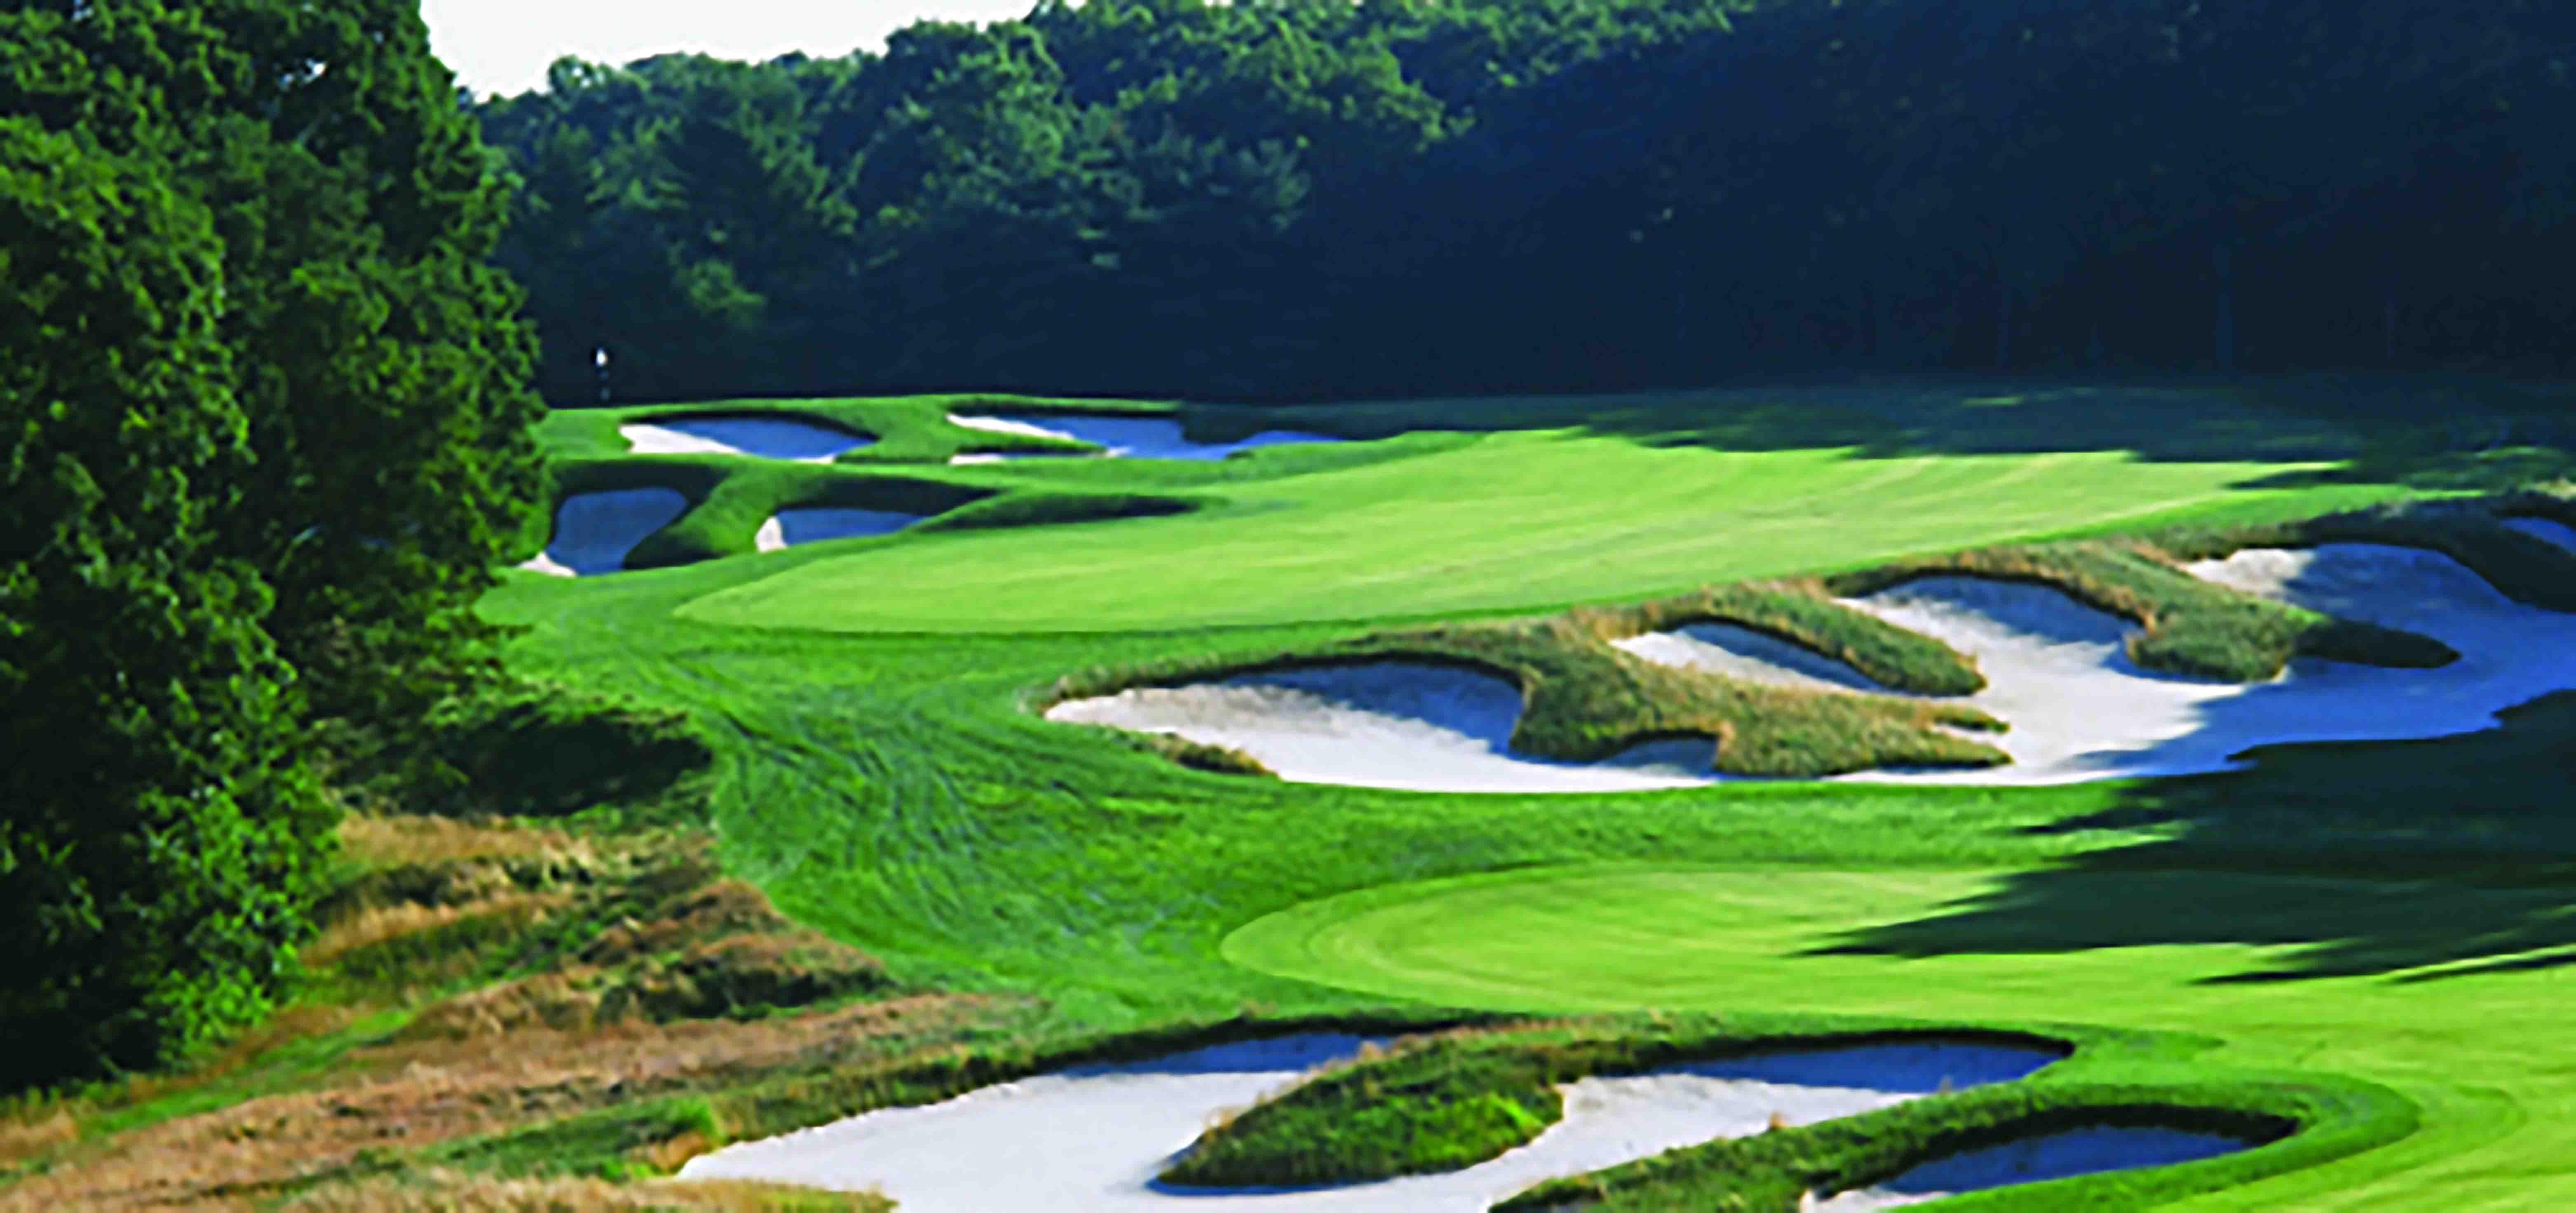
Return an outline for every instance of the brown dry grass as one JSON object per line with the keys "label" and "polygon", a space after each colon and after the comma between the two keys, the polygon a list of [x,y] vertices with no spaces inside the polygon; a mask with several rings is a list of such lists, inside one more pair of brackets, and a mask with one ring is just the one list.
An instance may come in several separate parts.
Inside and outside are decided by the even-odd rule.
{"label": "brown dry grass", "polygon": [[[407,1150],[662,1093],[713,1088],[785,1067],[820,1067],[884,1053],[903,1040],[957,1029],[981,1018],[994,1004],[968,996],[926,995],[828,1012],[748,1022],[625,1023],[580,1031],[527,1030],[463,1041],[408,1042],[358,1050],[325,1087],[263,1097],[108,1137],[63,1152],[48,1171],[0,1189],[0,1209],[135,1208],[238,1204],[275,1199],[288,1184],[350,1167],[364,1150]],[[593,1203],[475,1205],[478,1199],[577,1197],[584,1189],[481,1184],[455,1193],[405,1194],[398,1189],[362,1189],[363,1199],[395,1203],[316,1206],[363,1208],[579,1208]]]}
{"label": "brown dry grass", "polygon": [[450,925],[469,918],[507,916],[518,926],[528,925],[570,902],[569,896],[557,893],[506,893],[470,903],[429,906],[412,903],[400,903],[361,910],[331,925],[300,952],[305,964],[326,965],[348,953],[400,937]]}
{"label": "brown dry grass", "polygon": [[487,859],[526,858],[553,855],[588,856],[591,844],[557,829],[468,822],[449,818],[417,815],[352,813],[343,820],[339,833],[344,855],[370,868],[410,864],[429,865]]}
{"label": "brown dry grass", "polygon": [[875,1192],[846,1193],[737,1181],[658,1181],[630,1186],[594,1180],[498,1180],[448,1172],[432,1174],[406,1184],[377,1183],[311,1195],[283,1206],[298,1213],[532,1213],[597,1209],[713,1210],[717,1211],[842,1210],[877,1213],[895,1208],[894,1202]]}

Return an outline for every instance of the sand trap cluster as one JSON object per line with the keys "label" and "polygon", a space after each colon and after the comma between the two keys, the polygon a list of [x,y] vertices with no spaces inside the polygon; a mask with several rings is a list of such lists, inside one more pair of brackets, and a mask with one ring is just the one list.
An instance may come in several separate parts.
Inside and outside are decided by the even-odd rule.
{"label": "sand trap cluster", "polygon": [[621,425],[618,431],[638,454],[730,454],[813,463],[830,463],[842,451],[872,444],[875,439],[816,422],[775,418],[710,416],[664,418],[652,422]]}
{"label": "sand trap cluster", "polygon": [[1555,762],[1512,752],[1507,743],[1522,706],[1518,687],[1499,677],[1439,665],[1388,661],[1277,671],[1179,687],[1130,689],[1111,696],[1065,701],[1045,713],[1050,720],[1177,734],[1194,741],[1246,751],[1287,780],[1430,791],[1607,791],[1695,786],[1716,781],[1713,739],[1649,742],[1599,764]]}
{"label": "sand trap cluster", "polygon": [[[1231,443],[1199,443],[1185,440],[1179,420],[1167,417],[1063,414],[974,416],[950,414],[949,422],[969,429],[1086,442],[1103,447],[1107,457],[1220,460],[1239,451],[1274,445],[1342,441],[1331,436],[1293,431],[1264,431]],[[1011,458],[1033,457],[1033,453],[961,453],[950,460],[957,464],[998,462]]]}
{"label": "sand trap cluster", "polygon": [[1776,1114],[1794,1125],[1860,1113],[1938,1091],[2017,1079],[2056,1059],[2036,1049],[1966,1044],[1887,1045],[1778,1053],[1565,1084],[1566,1117],[1528,1144],[1479,1165],[1439,1174],[1325,1188],[1223,1190],[1164,1187],[1154,1177],[1216,1117],[1283,1089],[1314,1066],[1355,1054],[1363,1041],[1353,1036],[1309,1035],[1200,1049],[1142,1063],[1084,1067],[986,1088],[937,1104],[872,1112],[821,1127],[726,1148],[691,1160],[679,1172],[682,1179],[756,1179],[848,1190],[874,1187],[919,1213],[1077,1209],[1476,1210],[1540,1180],[1594,1170],[1683,1145],[1762,1131]]}
{"label": "sand trap cluster", "polygon": [[[1995,768],[1859,772],[1839,779],[1974,784],[2038,784],[2228,770],[2242,751],[2262,744],[2424,738],[2493,728],[2497,712],[2576,684],[2576,616],[2514,603],[2448,555],[2387,545],[2334,544],[2307,551],[2254,549],[2188,567],[2204,579],[2334,615],[2429,635],[2459,650],[2462,659],[2438,669],[2394,669],[2309,659],[2294,660],[2279,680],[2249,686],[2140,669],[2125,654],[2132,624],[2042,585],[1962,576],[1923,577],[1846,603],[1898,626],[1942,641],[1975,659],[1989,687],[1961,700],[2008,722],[2009,732],[1973,735],[2013,759]],[[1143,689],[1057,705],[1048,718],[1164,733],[1245,751],[1288,780],[1439,791],[1562,792],[1667,788],[1716,782],[1712,741],[1654,742],[1597,765],[1552,762],[1512,753],[1506,744],[1521,705],[1516,688],[1498,678],[1427,664],[1384,662],[1262,674],[1173,688]],[[1643,659],[1776,685],[1840,691],[1883,690],[1848,666],[1761,633],[1725,625],[1698,625],[1615,642]],[[2533,534],[2568,528],[2525,519]]]}
{"label": "sand trap cluster", "polygon": [[2158,1128],[2094,1127],[2066,1131],[1957,1154],[1929,1162],[1868,1188],[1841,1193],[1813,1205],[1817,1213],[1852,1213],[1918,1203],[1961,1193],[2111,1171],[2174,1164],[2219,1156],[2248,1148],[2247,1142],[2221,1135]]}
{"label": "sand trap cluster", "polygon": [[518,567],[561,576],[585,576],[620,571],[630,550],[688,510],[688,499],[678,491],[664,486],[572,494],[559,505],[552,537],[543,553]]}
{"label": "sand trap cluster", "polygon": [[899,512],[843,508],[783,509],[763,523],[756,534],[755,547],[762,552],[779,550],[790,546],[833,539],[891,534],[921,520],[923,515]]}

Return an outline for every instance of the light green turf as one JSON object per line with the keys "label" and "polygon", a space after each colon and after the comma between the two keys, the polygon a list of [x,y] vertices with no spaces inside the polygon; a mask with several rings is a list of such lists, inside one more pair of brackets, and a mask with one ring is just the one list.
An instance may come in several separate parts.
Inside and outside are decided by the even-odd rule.
{"label": "light green turf", "polygon": [[2535,1112],[2562,1102],[2576,1073],[2576,1038],[2536,1029],[2576,996],[2576,970],[2406,980],[2410,976],[2257,978],[2297,967],[2348,938],[2392,931],[2442,939],[2539,915],[2564,915],[2565,890],[2197,871],[2086,871],[2031,886],[2009,870],[1821,870],[1801,866],[1746,869],[1643,867],[1518,872],[1385,887],[1310,904],[1253,922],[1227,939],[1224,955],[1252,968],[1376,993],[1452,1004],[1541,1010],[1793,1006],[1813,1011],[1971,1017],[2049,1014],[2219,1035],[2230,1041],[2211,1062],[2325,1070],[2378,1079],[2426,1107],[2428,1130],[2387,1150],[2189,1203],[2188,1208],[2376,1209],[2438,1190],[2445,1209],[2531,1209],[2576,1203],[2576,1125]]}
{"label": "light green turf", "polygon": [[886,544],[710,596],[681,608],[683,618],[722,623],[861,631],[1099,631],[1458,613],[1608,599],[2164,516],[2223,501],[2357,501],[2376,496],[2368,487],[2257,489],[2247,482],[2313,465],[2139,462],[2117,452],[1855,459],[1847,450],[1729,452],[1692,445],[1660,447],[1566,431],[1491,435],[1462,448],[1366,466],[1231,487],[1224,507],[1160,519]]}

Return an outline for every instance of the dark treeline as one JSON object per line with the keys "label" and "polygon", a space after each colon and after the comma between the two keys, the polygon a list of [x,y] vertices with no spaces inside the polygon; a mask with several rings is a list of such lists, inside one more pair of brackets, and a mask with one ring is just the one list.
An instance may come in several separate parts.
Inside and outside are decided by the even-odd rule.
{"label": "dark treeline", "polygon": [[2098,367],[2143,370],[2404,366],[2558,370],[2576,308],[2576,139],[2576,9],[2546,0],[1976,0],[1389,0],[1209,6],[1190,0],[1090,0],[984,28],[926,22],[895,35],[885,54],[745,65],[675,55],[617,68],[562,61],[545,90],[477,107],[524,184],[501,261],[529,288],[550,399],[589,397],[593,346],[611,347],[621,398],[977,386],[1242,398],[1676,385],[1752,370]]}

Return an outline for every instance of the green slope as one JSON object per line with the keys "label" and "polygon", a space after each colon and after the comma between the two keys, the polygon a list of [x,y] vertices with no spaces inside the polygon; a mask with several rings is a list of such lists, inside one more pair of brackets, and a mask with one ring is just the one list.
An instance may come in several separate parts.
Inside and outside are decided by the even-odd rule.
{"label": "green slope", "polygon": [[1712,581],[1856,564],[1901,554],[2090,528],[2218,504],[2357,503],[2389,492],[2364,486],[2288,489],[2245,487],[2264,476],[2314,465],[2137,461],[2119,452],[1860,458],[1842,449],[1734,452],[1553,432],[1493,434],[1457,450],[1235,487],[1222,507],[1193,515],[908,541],[813,564],[688,604],[679,614],[702,622],[857,631],[1106,631],[1460,613],[1636,596]]}

